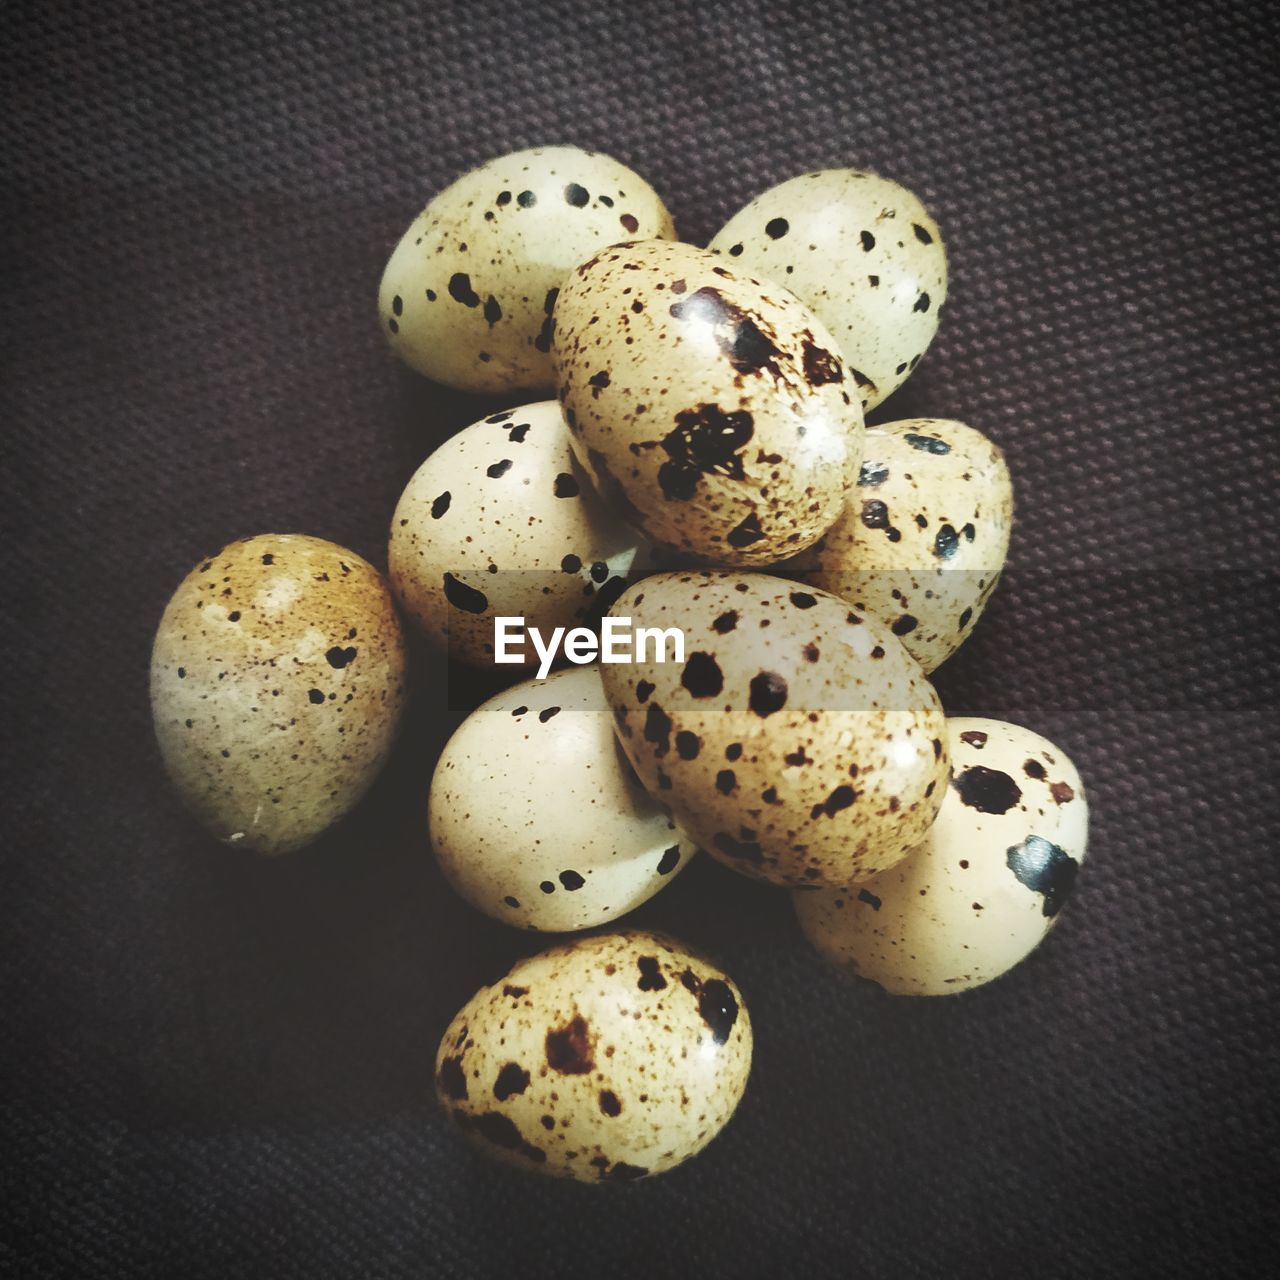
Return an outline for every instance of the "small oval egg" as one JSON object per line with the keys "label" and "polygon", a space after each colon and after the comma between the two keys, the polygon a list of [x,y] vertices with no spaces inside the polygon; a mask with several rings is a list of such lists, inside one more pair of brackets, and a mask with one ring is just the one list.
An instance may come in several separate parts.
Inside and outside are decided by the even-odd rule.
{"label": "small oval egg", "polygon": [[954,774],[934,827],[920,847],[893,868],[848,888],[795,894],[795,906],[804,933],[825,959],[898,995],[946,995],[979,986],[1001,976],[1027,956],[1048,933],[1073,888],[1086,852],[1089,807],[1079,775],[1069,758],[1054,744],[1021,726],[990,719],[953,717],[947,724]]}
{"label": "small oval egg", "polygon": [[441,191],[412,223],[393,252],[382,277],[378,303],[380,319],[394,352],[409,366],[438,381],[463,390],[485,393],[551,389],[554,382],[549,352],[552,313],[558,291],[570,268],[601,246],[632,237],[670,238],[675,234],[670,215],[656,192],[632,170],[606,155],[558,145],[514,152],[487,162]]}
{"label": "small oval egg", "polygon": [[[780,885],[841,885],[894,864],[925,837],[942,800],[948,766],[944,717],[937,695],[919,668],[884,624],[832,596],[768,574],[659,574],[633,585],[613,608],[613,616],[631,618],[632,652],[638,651],[638,628],[675,629],[682,632],[684,661],[656,661],[656,644],[646,642],[645,661],[601,666],[602,678],[624,748],[649,792],[668,806],[682,831],[721,862],[751,877]],[[672,640],[662,650],[670,660],[677,653]]]}
{"label": "small oval egg", "polygon": [[232,543],[191,571],[169,600],[156,633],[151,660],[151,697],[155,730],[167,770],[185,803],[216,839],[264,854],[284,853],[304,846],[350,810],[367,791],[390,751],[406,698],[404,641],[389,592],[380,574],[361,557],[329,541],[302,535],[263,535]]}
{"label": "small oval egg", "polygon": [[835,343],[816,317],[782,287],[724,267],[723,260],[691,245],[653,241],[613,246],[580,265],[565,281],[556,308],[553,347],[559,390],[578,458],[612,506],[659,544],[720,564],[766,565],[811,545],[837,517],[857,472],[863,433],[861,409]]}
{"label": "small oval egg", "polygon": [[[494,414],[451,437],[422,464],[403,492],[393,517],[388,555],[389,573],[395,593],[411,620],[452,658],[474,665],[488,665],[494,658],[494,619],[517,616],[548,634],[557,626],[569,628],[595,620],[622,589],[637,552],[638,536],[605,508],[573,458],[561,410],[555,400]],[[538,662],[533,646],[526,641],[521,648],[528,664]]]}
{"label": "small oval egg", "polygon": [[870,172],[836,168],[796,177],[766,191],[739,210],[713,239],[709,247],[739,268],[760,272],[780,281],[818,314],[840,346],[867,411],[879,404],[906,380],[932,342],[947,294],[947,259],[940,231],[920,200],[904,186]]}
{"label": "small oval egg", "polygon": [[573,667],[552,674],[544,681],[525,681],[491,698],[465,719],[443,749],[432,780],[429,808],[431,842],[439,864],[454,888],[478,909],[503,922],[531,930],[570,931],[592,927],[618,918],[655,894],[682,871],[697,850],[683,838],[668,815],[646,794],[617,742],[597,667]]}
{"label": "small oval egg", "polygon": [[858,484],[840,517],[813,547],[777,570],[853,602],[887,622],[927,673],[937,669],[970,635],[999,579],[1007,555],[1013,516],[1011,479],[1002,452],[980,432],[958,421],[916,418],[868,428]]}
{"label": "small oval egg", "polygon": [[477,1144],[508,1163],[547,1174],[590,1182],[629,1181],[668,1171],[702,1150],[728,1122],[744,1093],[751,1062],[753,1031],[740,993],[728,975],[671,939],[645,932],[626,931],[579,939],[516,964],[504,978],[480,990],[459,1012],[443,1036],[436,1061],[437,1094],[450,1117]]}

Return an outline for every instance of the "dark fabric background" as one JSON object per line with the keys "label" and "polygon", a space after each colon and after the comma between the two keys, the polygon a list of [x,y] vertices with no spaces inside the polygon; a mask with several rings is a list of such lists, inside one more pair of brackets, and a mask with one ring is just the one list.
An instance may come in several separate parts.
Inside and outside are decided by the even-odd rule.
{"label": "dark fabric background", "polygon": [[[1267,6],[1043,3],[494,5],[485,3],[66,4],[6,4],[3,16],[3,306],[4,802],[0,1271],[20,1277],[820,1276],[1249,1275],[1275,1225],[1277,900],[1276,633],[1277,25]],[[713,951],[742,984],[758,1030],[756,1069],[739,1116],[701,1158],[665,1178],[628,1188],[566,1186],[502,1170],[462,1147],[433,1108],[429,1071],[437,1038],[459,1004],[537,943],[477,917],[449,894],[427,855],[422,809],[434,751],[486,681],[446,675],[421,654],[415,715],[392,767],[354,818],[308,853],[270,864],[214,847],[193,828],[165,783],[151,736],[146,683],[150,637],[167,596],[192,564],[238,535],[297,530],[332,538],[383,564],[388,518],[402,485],[433,445],[488,406],[440,393],[393,363],[379,332],[373,297],[387,252],[428,196],[476,162],[516,147],[564,140],[612,152],[656,183],[687,238],[703,242],[739,204],[771,183],[820,165],[870,165],[916,188],[936,212],[950,245],[953,296],[938,340],[911,383],[877,416],[952,415],[981,426],[1008,451],[1020,506],[1010,571],[974,640],[938,677],[948,711],[1014,719],[1050,736],[1079,762],[1095,806],[1090,864],[1051,942],[1005,981],[953,1000],[899,1003],[831,976],[802,945],[785,897],[701,864],[639,916]]]}

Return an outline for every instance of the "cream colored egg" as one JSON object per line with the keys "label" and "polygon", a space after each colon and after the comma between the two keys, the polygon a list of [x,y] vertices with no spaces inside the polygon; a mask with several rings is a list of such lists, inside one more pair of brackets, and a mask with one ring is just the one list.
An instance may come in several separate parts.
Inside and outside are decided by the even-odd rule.
{"label": "cream colored egg", "polygon": [[655,661],[655,644],[646,644],[646,662],[601,666],[602,678],[624,748],[650,793],[669,806],[677,823],[698,845],[735,870],[770,883],[840,885],[890,866],[924,838],[942,800],[948,766],[944,716],[936,694],[918,666],[882,622],[836,598],[767,574],[658,574],[631,587],[614,606],[613,616],[631,618],[630,628],[676,629],[683,636],[683,661],[675,661],[674,639],[664,645],[667,661]]}
{"label": "cream colored egg", "polygon": [[490,699],[464,719],[439,758],[430,790],[429,822],[432,845],[441,868],[455,889],[474,906],[504,923],[541,931],[572,931],[596,926],[620,917],[669,884],[696,852],[640,785],[617,742],[596,666],[566,668],[543,681],[524,681]]}
{"label": "cream colored egg", "polygon": [[887,622],[927,673],[937,668],[971,633],[999,579],[1008,550],[1013,514],[1011,479],[1001,451],[980,432],[958,421],[916,418],[869,428],[858,484],[839,519],[813,547],[777,570],[853,602]]}
{"label": "cream colored egg", "polygon": [[671,939],[649,933],[627,931],[580,939],[516,964],[505,977],[478,992],[455,1017],[441,1041],[436,1064],[437,1094],[448,1115],[469,1137],[496,1157],[529,1170],[590,1182],[629,1181],[668,1171],[702,1150],[729,1121],[745,1090],[751,1063],[752,1030],[742,996],[728,975]]}
{"label": "cream colored egg", "polygon": [[661,545],[720,564],[766,565],[809,546],[836,519],[857,474],[864,425],[856,393],[833,339],[809,310],[778,285],[725,267],[723,259],[687,244],[652,241],[605,249],[578,267],[564,283],[556,308],[553,347],[559,390],[577,456],[613,507]]}
{"label": "cream colored egg", "polygon": [[407,365],[442,383],[473,392],[544,391],[553,387],[550,347],[551,316],[558,290],[570,268],[602,246],[634,237],[673,237],[672,217],[650,185],[630,169],[606,155],[563,145],[509,153],[479,166],[439,193],[409,227],[390,257],[379,288],[378,311],[393,350]]}
{"label": "cream colored egg", "polygon": [[758,196],[737,213],[711,241],[711,249],[736,266],[768,275],[785,285],[817,313],[838,342],[867,409],[876,407],[908,378],[933,339],[947,294],[947,258],[938,227],[916,195],[893,181],[862,170],[836,169],[816,172],[783,182]]}
{"label": "cream colored egg", "polygon": [[795,905],[804,933],[825,958],[897,995],[948,995],[992,981],[1024,959],[1047,934],[1072,890],[1087,849],[1088,805],[1077,769],[1059,747],[1021,726],[989,719],[953,718],[947,724],[954,773],[937,820],[923,844],[895,867],[849,888],[795,894]]}
{"label": "cream colored egg", "polygon": [[208,830],[221,841],[268,855],[288,852],[308,843],[351,809],[368,789],[391,749],[406,698],[404,641],[389,591],[379,573],[358,555],[328,541],[301,535],[264,535],[232,543],[196,567],[182,582],[167,605],[155,637],[151,666],[151,698],[156,733],[167,770],[184,801]]}
{"label": "cream colored egg", "polygon": [[[548,401],[490,415],[449,439],[425,461],[409,482],[393,515],[388,556],[390,577],[397,596],[411,620],[452,658],[474,665],[490,665],[494,659],[494,624],[497,617],[517,617],[548,635],[556,626],[573,627],[596,619],[622,589],[637,552],[638,536],[599,500],[574,459],[558,402]],[[537,664],[536,650],[526,640],[517,647],[529,664]]]}

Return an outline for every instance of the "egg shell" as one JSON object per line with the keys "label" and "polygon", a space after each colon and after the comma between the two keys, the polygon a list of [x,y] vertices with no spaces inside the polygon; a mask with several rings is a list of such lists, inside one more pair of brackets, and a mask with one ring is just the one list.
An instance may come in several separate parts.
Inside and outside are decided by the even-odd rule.
{"label": "egg shell", "polygon": [[[494,654],[494,618],[519,617],[548,634],[557,626],[569,627],[593,623],[620,592],[637,553],[638,535],[606,509],[573,458],[559,403],[548,401],[494,414],[451,437],[422,464],[403,492],[393,516],[388,556],[391,584],[408,617],[452,658],[473,665],[490,665]],[[522,647],[528,663],[537,664],[536,652],[527,640]]]}
{"label": "egg shell", "polygon": [[812,312],[776,284],[725,268],[723,260],[691,245],[653,241],[613,246],[581,264],[566,280],[556,306],[553,348],[559,390],[577,456],[614,507],[651,538],[677,551],[722,565],[770,564],[813,543],[837,517],[857,473],[863,430],[861,409],[835,343]]}
{"label": "egg shell", "polygon": [[804,934],[826,959],[899,995],[946,995],[979,986],[1001,976],[1027,956],[1055,924],[1085,858],[1089,807],[1077,769],[1059,747],[1029,730],[1010,723],[980,718],[953,718],[947,722],[954,773],[936,823],[921,846],[893,868],[848,889],[794,894],[795,906]]}
{"label": "egg shell", "polygon": [[393,351],[409,366],[441,383],[472,392],[549,391],[554,383],[549,350],[551,317],[558,290],[570,268],[600,247],[629,237],[674,237],[672,218],[654,190],[633,171],[605,154],[553,145],[505,154],[472,170],[437,195],[409,227],[390,257],[379,288],[378,311]]}
{"label": "egg shell", "polygon": [[644,662],[601,666],[602,678],[624,748],[649,792],[668,806],[685,834],[727,866],[760,880],[783,885],[843,885],[893,864],[924,838],[942,801],[948,766],[944,717],[937,695],[918,666],[884,624],[830,595],[766,574],[659,574],[633,585],[613,608],[612,615],[632,618],[631,626],[682,629],[685,661],[656,662],[650,645]]}
{"label": "egg shell", "polygon": [[785,285],[817,313],[839,344],[868,411],[881,403],[908,378],[933,340],[947,295],[947,260],[941,233],[919,198],[897,183],[862,169],[831,169],[794,178],[765,191],[736,213],[713,239],[709,247],[735,265],[771,276]]}
{"label": "egg shell", "polygon": [[151,660],[151,697],[155,730],[166,768],[185,803],[216,839],[264,854],[282,854],[307,844],[350,810],[367,791],[391,749],[406,698],[404,640],[389,592],[380,574],[362,558],[336,544],[305,535],[263,535],[232,543],[191,571],[168,602],[156,633]]}
{"label": "egg shell", "polygon": [[728,1122],[745,1091],[752,1054],[751,1024],[739,990],[721,970],[672,940],[649,932],[624,931],[579,939],[516,964],[502,980],[480,990],[460,1011],[444,1034],[436,1060],[437,1094],[450,1117],[470,1137],[494,1156],[523,1168],[589,1182],[628,1181],[668,1171],[702,1150]]}
{"label": "egg shell", "polygon": [[926,672],[932,672],[956,650],[972,631],[1000,577],[1008,551],[1013,515],[1012,484],[1002,452],[976,429],[952,420],[912,419],[869,427],[858,483],[841,516],[813,547],[777,570],[860,605],[889,624]]}
{"label": "egg shell", "polygon": [[535,931],[573,931],[604,924],[626,913],[672,882],[696,851],[666,814],[644,791],[617,741],[596,666],[566,668],[541,681],[526,681],[498,694],[471,713],[451,737],[437,763],[430,791],[429,822],[432,846],[444,874],[459,893],[481,911],[506,923]]}

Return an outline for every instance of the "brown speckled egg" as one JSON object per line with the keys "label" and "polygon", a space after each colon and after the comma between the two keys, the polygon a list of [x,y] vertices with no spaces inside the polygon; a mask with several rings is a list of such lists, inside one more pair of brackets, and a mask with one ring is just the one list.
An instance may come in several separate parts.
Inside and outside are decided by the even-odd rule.
{"label": "brown speckled egg", "polygon": [[[926,835],[943,797],[948,767],[944,716],[937,695],[913,659],[882,622],[832,596],[768,574],[656,574],[627,590],[611,612],[637,628],[678,628],[684,635],[684,661],[655,661],[655,645],[646,646],[646,662],[601,666],[602,678],[624,747],[650,793],[669,807],[677,823],[698,845],[734,870],[781,885],[841,885],[894,864]],[[663,652],[673,659],[673,642]]]}
{"label": "brown speckled egg", "polygon": [[868,428],[858,484],[841,516],[813,547],[777,570],[860,605],[889,624],[927,673],[937,668],[971,633],[1000,577],[1008,548],[1014,510],[1010,476],[1001,451],[980,432],[957,421],[916,418]]}
{"label": "brown speckled egg", "polygon": [[570,268],[600,247],[625,238],[674,236],[671,216],[649,184],[614,158],[574,147],[552,146],[510,153],[485,163],[440,192],[411,224],[392,254],[381,281],[378,304],[381,322],[395,353],[414,369],[442,383],[473,392],[545,391],[553,386],[550,350],[551,315],[559,288]]}
{"label": "brown speckled egg", "polygon": [[565,281],[556,308],[553,347],[559,390],[577,455],[611,505],[659,544],[723,565],[770,564],[813,543],[838,515],[856,476],[863,434],[861,407],[836,345],[819,320],[784,288],[725,266],[723,259],[688,244],[651,241],[611,247],[579,266]]}
{"label": "brown speckled egg", "polygon": [[[551,400],[492,415],[451,437],[424,462],[403,492],[392,521],[388,560],[392,586],[410,618],[454,659],[478,666],[493,662],[495,617],[519,617],[549,635],[555,627],[583,625],[598,617],[622,589],[637,552],[638,536],[603,505],[573,457],[559,404]],[[526,639],[522,647],[528,664],[537,664],[536,652]]]}
{"label": "brown speckled egg", "polygon": [[639,783],[617,741],[597,667],[574,667],[552,674],[547,680],[522,682],[488,700],[465,719],[442,751],[431,785],[429,819],[432,846],[443,872],[457,891],[480,910],[508,924],[541,931],[573,931],[616,920],[670,883],[696,851]]}
{"label": "brown speckled egg", "polygon": [[264,535],[234,542],[195,568],[182,582],[167,605],[155,637],[151,666],[151,696],[155,729],[166,767],[182,799],[218,840],[268,855],[288,852],[308,843],[351,809],[368,789],[391,749],[406,696],[404,641],[389,591],[377,571],[357,555],[333,543],[303,535]]}
{"label": "brown speckled egg", "polygon": [[703,1149],[728,1122],[744,1092],[751,1064],[752,1032],[746,1008],[734,983],[716,967],[665,936],[625,931],[581,939],[517,963],[504,978],[480,990],[457,1014],[441,1041],[436,1063],[436,1091],[449,1116],[474,1141],[495,1156],[523,1168],[589,1182],[629,1181],[670,1170]]}
{"label": "brown speckled egg", "polygon": [[1072,890],[1087,849],[1088,807],[1080,778],[1070,759],[1053,743],[1017,725],[989,719],[953,718],[947,722],[954,773],[937,820],[925,841],[898,865],[850,888],[795,894],[795,905],[804,933],[825,958],[897,995],[948,995],[992,981],[1026,957],[1047,934]]}
{"label": "brown speckled egg", "polygon": [[919,198],[895,182],[866,171],[841,169],[813,172],[768,189],[738,212],[713,239],[710,247],[730,263],[765,274],[783,283],[817,313],[839,343],[867,410],[874,408],[906,380],[932,342],[947,294],[947,262],[941,234]]}

